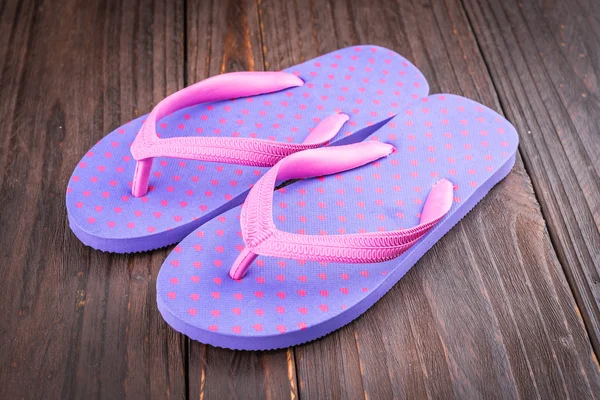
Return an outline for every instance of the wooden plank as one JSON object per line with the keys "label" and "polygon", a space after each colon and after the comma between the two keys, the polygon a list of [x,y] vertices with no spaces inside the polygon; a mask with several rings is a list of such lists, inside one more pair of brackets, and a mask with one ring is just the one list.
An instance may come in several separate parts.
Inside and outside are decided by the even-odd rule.
{"label": "wooden plank", "polygon": [[[560,397],[589,398],[600,389],[598,366],[575,302],[549,236],[528,176],[519,157],[513,172],[460,223],[423,258],[407,276],[371,310],[350,325],[322,339],[296,348],[296,362],[301,397],[313,398],[362,396],[370,398],[389,398],[392,394],[404,398],[435,398]],[[432,2],[417,0],[396,2],[322,1],[281,3],[271,0],[260,0],[260,8],[266,64],[271,69],[279,69],[349,44],[370,43],[389,47],[412,59],[428,77],[433,93],[442,91],[465,95],[501,111],[500,103],[460,1]],[[358,362],[361,382],[353,370]]]}
{"label": "wooden plank", "polygon": [[596,353],[600,355],[600,136],[599,132],[600,108],[596,69],[600,62],[600,4],[596,1],[554,1],[504,2],[467,0],[465,4],[480,46],[507,115],[514,122],[521,133],[521,151],[548,226],[553,243],[579,305]]}
{"label": "wooden plank", "polygon": [[2,2],[0,50],[2,55],[1,87],[5,90],[0,112],[5,128],[1,134],[0,181],[0,247],[2,252],[3,284],[0,293],[0,398],[103,398],[185,397],[184,337],[166,329],[155,306],[155,277],[166,252],[132,256],[109,255],[84,247],[68,229],[64,198],[67,181],[80,157],[107,132],[148,110],[160,99],[183,85],[183,64],[182,43],[183,9],[168,1],[156,2],[151,5],[128,1],[103,4],[70,1],[38,2]]}
{"label": "wooden plank", "polygon": [[[197,0],[188,3],[187,13],[188,39],[188,76],[189,84],[220,73],[243,70],[263,70],[264,66],[261,44],[258,9],[254,1],[215,1],[208,2]],[[284,350],[265,352],[238,352],[206,345],[189,340],[189,398],[232,398],[271,398],[275,399],[298,398],[297,390],[294,354],[292,350]]]}

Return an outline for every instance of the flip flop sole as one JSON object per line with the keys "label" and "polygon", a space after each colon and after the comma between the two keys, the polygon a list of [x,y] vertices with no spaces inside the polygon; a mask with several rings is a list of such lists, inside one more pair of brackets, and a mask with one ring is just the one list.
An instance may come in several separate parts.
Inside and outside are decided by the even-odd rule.
{"label": "flip flop sole", "polygon": [[[78,163],[68,184],[66,200],[70,226],[81,242],[100,250],[124,253],[150,250],[175,243],[216,215],[232,207],[231,200],[244,193],[265,172],[265,168],[166,158],[155,158],[150,181],[150,192],[140,199],[131,196],[131,184],[136,164],[130,153],[130,146],[144,120],[144,116],[121,126],[98,142]],[[156,132],[162,137],[204,136],[254,138],[300,143],[321,120],[335,113],[344,112],[352,117],[334,140],[340,139],[353,131],[384,119],[408,106],[413,100],[428,94],[427,82],[419,70],[398,54],[377,46],[359,46],[333,52],[285,70],[301,77],[306,84],[278,92],[248,98],[197,105],[175,112],[159,121]]]}
{"label": "flip flop sole", "polygon": [[275,334],[268,336],[241,336],[234,334],[224,334],[213,330],[200,328],[181,319],[172,309],[162,296],[157,296],[157,306],[163,318],[172,328],[194,340],[217,347],[239,350],[270,350],[298,345],[318,339],[348,324],[364,313],[390,290],[414,265],[421,257],[455,225],[471,211],[487,194],[491,189],[509,174],[515,162],[514,154],[506,162],[484,185],[480,186],[470,198],[457,212],[434,228],[425,239],[413,247],[403,262],[393,269],[388,279],[385,280],[365,297],[351,308],[330,319],[303,329],[284,334]]}

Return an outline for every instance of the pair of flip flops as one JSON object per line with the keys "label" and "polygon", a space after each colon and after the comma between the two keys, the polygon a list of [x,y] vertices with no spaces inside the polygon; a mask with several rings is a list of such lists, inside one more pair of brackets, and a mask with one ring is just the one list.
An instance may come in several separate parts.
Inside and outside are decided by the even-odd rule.
{"label": "pair of flip flops", "polygon": [[[375,46],[359,46],[340,50],[279,72],[249,72],[220,75],[198,83],[167,97],[149,114],[122,126],[97,143],[77,165],[67,189],[67,207],[71,229],[83,243],[107,252],[138,252],[179,243],[167,258],[157,278],[158,308],[168,324],[191,338],[220,347],[254,350],[280,348],[316,339],[352,321],[384,295],[432,245],[477,204],[494,185],[507,175],[514,163],[519,138],[513,126],[491,109],[460,96],[441,94],[428,96],[428,84],[418,69],[393,51]],[[290,179],[303,179],[275,191],[276,184]]]}

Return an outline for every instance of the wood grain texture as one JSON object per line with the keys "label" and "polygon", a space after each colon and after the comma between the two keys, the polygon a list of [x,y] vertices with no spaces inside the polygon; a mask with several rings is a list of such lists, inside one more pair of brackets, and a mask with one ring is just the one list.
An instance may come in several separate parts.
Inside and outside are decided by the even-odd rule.
{"label": "wood grain texture", "polygon": [[[187,15],[188,39],[188,78],[190,84],[216,74],[244,70],[263,70],[264,66],[259,25],[259,18],[256,1],[201,1],[188,2]],[[195,341],[189,341],[189,398],[225,399],[254,398],[279,399],[298,398],[294,354],[292,350],[285,350],[266,352],[240,352],[204,345]]]}
{"label": "wood grain texture", "polygon": [[[0,295],[0,398],[264,398],[268,399],[325,398],[593,398],[600,393],[600,368],[590,342],[598,344],[598,227],[600,223],[597,70],[599,59],[600,7],[591,0],[566,1],[418,0],[295,0],[211,0],[92,2],[0,1],[0,86],[4,90],[0,111],[0,255],[3,272]],[[425,256],[384,298],[357,320],[322,339],[293,348],[267,352],[238,352],[202,345],[175,332],[162,319],[156,307],[155,278],[170,249],[135,255],[110,255],[84,247],[69,230],[63,197],[67,181],[80,156],[109,131],[147,111],[166,95],[210,75],[239,70],[278,70],[342,47],[365,42],[394,49],[416,63],[430,81],[431,91],[463,94],[506,114],[521,133],[520,155],[513,172]]]}
{"label": "wood grain texture", "polygon": [[[319,341],[300,346],[296,350],[300,396],[309,398],[348,397],[388,398],[394,395],[404,398],[434,398],[563,397],[584,398],[593,396],[600,388],[598,367],[575,302],[550,239],[529,179],[519,159],[513,172],[456,227],[428,253],[402,281],[368,312],[352,324]],[[448,92],[462,94],[502,111],[498,98],[461,3],[457,1],[435,2],[420,1],[376,2],[342,1],[281,2],[261,0],[259,4],[266,63],[270,69],[279,69],[346,45],[368,43],[392,48],[413,60],[428,78],[433,92]],[[361,380],[352,372],[358,363]]]}
{"label": "wood grain texture", "polygon": [[597,354],[600,354],[600,94],[597,81],[600,73],[600,4],[596,1],[535,1],[519,2],[511,0],[503,2],[465,0],[465,6],[505,111],[521,133],[521,149],[527,170],[530,175],[556,250],[575,295]]}
{"label": "wood grain texture", "polygon": [[3,274],[0,295],[0,361],[1,365],[0,398],[112,398],[185,398],[184,338],[164,325],[155,305],[155,277],[167,251],[135,256],[109,255],[84,247],[68,229],[64,197],[68,179],[80,157],[107,132],[148,110],[165,95],[183,87],[182,41],[177,33],[183,21],[183,9],[168,1],[143,4],[117,1],[104,4],[71,1],[51,2],[2,2],[0,46],[2,65],[0,85],[4,89],[0,113],[3,122],[0,159],[0,244]]}

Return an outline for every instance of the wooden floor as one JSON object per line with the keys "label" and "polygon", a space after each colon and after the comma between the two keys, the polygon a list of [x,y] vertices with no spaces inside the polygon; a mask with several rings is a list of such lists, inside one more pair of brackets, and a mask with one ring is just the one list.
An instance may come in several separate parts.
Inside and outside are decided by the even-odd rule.
{"label": "wooden floor", "polygon": [[[121,0],[101,2],[66,0],[0,0],[0,308],[0,398],[148,398],[369,398],[560,398],[589,399],[600,395],[600,139],[600,0],[338,0],[285,1]],[[428,78],[432,92],[450,92],[470,97],[504,114],[518,129],[521,142],[515,170],[425,256],[379,303],[351,324],[325,338],[298,347],[269,352],[236,352],[205,346],[171,330],[156,309],[155,278],[170,249],[135,255],[108,255],[83,246],[68,229],[64,196],[67,180],[80,157],[106,133],[150,109],[166,95],[208,76],[235,70],[277,70],[354,43],[388,46],[414,62]]]}

